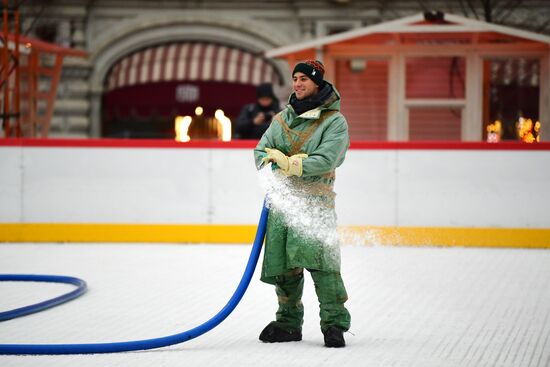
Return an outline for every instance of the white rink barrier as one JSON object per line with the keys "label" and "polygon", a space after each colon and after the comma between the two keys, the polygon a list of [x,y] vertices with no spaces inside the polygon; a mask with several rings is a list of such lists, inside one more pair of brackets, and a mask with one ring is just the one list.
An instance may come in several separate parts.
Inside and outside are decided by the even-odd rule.
{"label": "white rink barrier", "polygon": [[[252,142],[179,144],[167,142],[82,141],[19,141],[0,144],[0,241],[74,241],[109,241],[243,242],[253,234],[264,196],[253,161]],[[381,243],[483,245],[480,235],[497,237],[494,246],[513,246],[511,236],[523,246],[550,248],[550,143],[539,144],[536,149],[524,145],[506,144],[497,148],[485,143],[434,144],[402,143],[358,143],[348,151],[346,160],[336,173],[337,211],[340,225],[353,231],[377,233]],[[426,241],[422,233],[432,237],[443,234],[437,241]],[[469,239],[456,241],[461,235]]]}

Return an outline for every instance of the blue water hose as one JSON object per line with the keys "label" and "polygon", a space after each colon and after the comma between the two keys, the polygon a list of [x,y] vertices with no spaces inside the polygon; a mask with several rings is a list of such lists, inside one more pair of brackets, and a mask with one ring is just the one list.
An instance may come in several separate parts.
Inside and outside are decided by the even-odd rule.
{"label": "blue water hose", "polygon": [[72,291],[52,299],[46,301],[23,307],[3,312],[0,312],[0,321],[4,321],[24,316],[51,308],[76,298],[85,293],[87,289],[86,282],[78,278],[66,276],[47,275],[27,274],[0,274],[0,281],[22,281],[26,282],[30,281],[35,282],[62,283],[75,285],[78,287]]}
{"label": "blue water hose", "polygon": [[9,355],[44,355],[77,354],[115,353],[120,352],[151,349],[158,348],[185,342],[195,338],[209,331],[221,323],[235,308],[243,296],[250,282],[258,260],[265,235],[269,210],[264,202],[253,246],[243,275],[237,288],[232,296],[225,306],[213,317],[199,326],[177,334],[158,338],[134,341],[107,343],[75,344],[0,344],[0,354]]}

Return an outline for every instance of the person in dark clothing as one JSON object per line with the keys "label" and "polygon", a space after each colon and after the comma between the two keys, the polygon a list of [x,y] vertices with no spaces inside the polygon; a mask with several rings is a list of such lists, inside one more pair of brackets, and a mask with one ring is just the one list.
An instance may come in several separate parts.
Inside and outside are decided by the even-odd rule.
{"label": "person in dark clothing", "polygon": [[270,125],[274,115],[280,111],[280,105],[279,101],[273,92],[271,84],[261,84],[256,88],[257,96],[257,101],[254,103],[248,104],[243,107],[237,119],[235,129],[235,137],[242,139],[252,139],[259,140]]}

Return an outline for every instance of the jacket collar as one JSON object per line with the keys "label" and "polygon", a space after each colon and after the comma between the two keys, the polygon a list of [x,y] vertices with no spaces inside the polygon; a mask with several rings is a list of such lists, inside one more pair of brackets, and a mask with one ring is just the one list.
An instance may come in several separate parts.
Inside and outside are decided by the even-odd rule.
{"label": "jacket collar", "polygon": [[298,117],[306,119],[317,119],[320,117],[322,110],[320,107],[318,107],[311,110],[305,112],[298,116]]}

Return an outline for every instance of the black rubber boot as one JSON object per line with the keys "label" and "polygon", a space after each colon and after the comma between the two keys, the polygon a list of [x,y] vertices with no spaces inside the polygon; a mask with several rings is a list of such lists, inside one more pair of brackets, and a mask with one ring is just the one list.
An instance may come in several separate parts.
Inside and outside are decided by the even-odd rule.
{"label": "black rubber boot", "polygon": [[332,327],[329,327],[323,332],[325,345],[327,347],[332,347],[336,348],[345,347],[345,340],[343,334],[343,330],[340,329],[336,327],[330,326]]}
{"label": "black rubber boot", "polygon": [[291,329],[285,328],[275,321],[273,321],[264,328],[259,337],[260,340],[267,343],[281,342],[300,341],[302,340],[302,334],[300,329]]}

